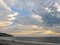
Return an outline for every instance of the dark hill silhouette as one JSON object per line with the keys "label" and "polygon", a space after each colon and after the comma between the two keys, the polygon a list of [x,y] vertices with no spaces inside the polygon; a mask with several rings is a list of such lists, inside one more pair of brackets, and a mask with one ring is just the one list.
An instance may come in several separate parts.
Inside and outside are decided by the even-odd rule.
{"label": "dark hill silhouette", "polygon": [[6,33],[0,33],[0,36],[5,37],[12,37],[14,36]]}

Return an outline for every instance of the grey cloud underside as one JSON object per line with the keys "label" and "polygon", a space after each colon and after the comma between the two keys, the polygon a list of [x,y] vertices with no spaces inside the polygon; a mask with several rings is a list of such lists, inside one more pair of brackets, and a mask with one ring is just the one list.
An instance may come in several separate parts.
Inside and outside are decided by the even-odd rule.
{"label": "grey cloud underside", "polygon": [[[24,0],[26,1],[22,0],[18,0],[20,1],[15,0],[15,1],[14,5],[12,7],[12,3],[11,5],[8,0],[5,0],[5,1],[9,7],[10,5],[11,7],[11,9],[15,11],[18,11],[20,13],[19,9],[25,7],[27,7],[32,9],[30,10],[34,10],[39,13],[40,16],[43,17],[44,22],[48,25],[51,26],[53,26],[55,24],[59,24],[60,22],[59,23],[60,19],[60,18],[56,17],[57,14],[60,13],[60,12],[58,12],[56,11],[56,7],[54,7],[55,2],[59,3],[59,0],[45,0],[41,1],[43,0],[37,0],[39,1],[33,0],[34,1],[30,0]],[[45,10],[44,11],[44,6],[46,8],[47,7],[53,11],[55,12],[50,12],[50,13]],[[34,6],[30,6],[26,3],[28,2],[31,3],[29,2],[34,2],[35,5]],[[51,15],[56,14],[53,16]],[[16,7],[15,8],[15,9],[12,8]],[[24,2],[23,4],[21,3]],[[18,5],[21,4],[20,6]],[[25,4],[27,5],[24,5]],[[31,8],[31,7],[32,7],[33,8]],[[32,20],[32,22],[33,22],[33,21]],[[35,22],[35,21],[34,20],[34,22]],[[14,1],[14,0],[13,0],[13,1]]]}
{"label": "grey cloud underside", "polygon": [[[57,0],[47,0],[47,1],[46,0],[43,0],[43,1],[42,0],[38,0],[37,2],[36,0],[33,0],[36,1],[36,3],[34,7],[32,7],[33,9],[32,10],[33,12],[35,11],[38,12],[39,14],[43,19],[45,23],[49,26],[52,26],[60,23],[60,18],[56,17],[56,15],[60,14],[60,12],[57,11],[57,8],[53,6],[55,5],[55,2],[59,3],[59,0],[58,1]],[[35,21],[37,21],[31,18],[30,19],[28,18],[28,21],[26,21],[27,19],[25,20],[25,18],[23,20],[25,20],[24,23],[27,24],[31,23],[32,24],[40,25],[40,22]],[[44,9],[45,6],[45,8],[47,7],[52,10],[50,10],[55,12],[51,12],[50,13],[48,12]],[[29,2],[29,0],[27,1],[27,0],[25,0],[25,2]],[[24,4],[23,7],[25,7]],[[19,9],[17,9],[17,12]],[[54,14],[54,16],[52,16]],[[36,24],[36,22],[38,23]],[[21,1],[20,1],[21,2]],[[32,1],[31,1],[32,2]],[[26,3],[25,4],[26,4]],[[18,5],[18,4],[17,4]],[[29,6],[28,6],[29,7]],[[33,11],[34,10],[34,11]],[[32,20],[31,19],[32,19]],[[30,21],[31,20],[31,21]]]}
{"label": "grey cloud underside", "polygon": [[53,14],[49,13],[47,14],[43,17],[44,21],[44,23],[45,21],[47,25],[52,26],[60,23],[60,18],[56,17],[57,16],[53,16],[51,15]]}
{"label": "grey cloud underside", "polygon": [[[44,4],[44,1],[41,8],[40,5],[36,7],[38,7],[38,9],[33,10],[34,12],[42,17],[45,23],[49,26],[51,26],[56,25],[60,23],[60,18],[56,16],[60,14],[60,12],[58,12],[56,7],[54,6],[56,1],[58,4],[59,0],[58,1],[56,0],[51,0],[47,3],[46,1]],[[52,12],[47,12],[46,9],[45,11],[43,7],[47,7],[52,10],[50,11]],[[45,4],[46,4],[46,5],[45,6]],[[50,4],[51,4],[51,5],[50,6]]]}
{"label": "grey cloud underside", "polygon": [[[18,19],[14,21],[18,24],[19,23],[20,24],[29,25],[33,25],[42,26],[42,23],[39,21],[38,21],[30,16],[33,16],[32,15],[24,17],[22,17],[22,16]],[[20,19],[20,20],[19,21],[19,19]]]}
{"label": "grey cloud underside", "polygon": [[[16,17],[16,19],[13,21],[14,23],[13,25],[23,24],[23,25],[37,25],[37,26],[43,26],[44,27],[45,26],[45,29],[48,29],[48,27],[53,27],[56,32],[59,32],[59,30],[60,28],[57,28],[57,27],[53,27],[54,25],[59,25],[60,26],[59,24],[60,24],[60,17],[57,17],[58,14],[60,14],[60,12],[58,12],[56,7],[54,7],[54,5],[56,1],[57,3],[60,3],[59,0],[33,0],[33,1],[32,0],[20,0],[18,1],[18,0],[15,0],[15,3],[13,3],[14,1],[12,3],[9,2],[10,0],[8,1],[8,0],[5,0],[6,4],[14,11],[20,13],[20,10],[27,7],[28,8],[31,9],[32,12],[32,14],[34,13],[37,14],[42,17],[43,20],[42,24],[40,21],[38,21],[35,19],[31,17],[32,15],[28,15],[28,16],[22,16],[20,14]],[[9,11],[6,11],[6,9],[2,9],[2,10],[5,10],[6,12],[3,12],[4,13],[4,15],[2,15],[2,17],[0,18],[0,20],[5,20],[6,19],[7,20],[6,16],[7,14],[10,14],[14,12],[9,12]],[[22,28],[17,28],[17,27],[14,27],[14,28],[8,28],[11,29],[10,31],[12,32],[14,32],[14,30],[17,31],[16,29],[18,29],[18,30],[23,30]],[[46,11],[44,8],[48,7],[49,9],[51,9],[51,12]],[[33,2],[34,6],[32,6],[27,4],[28,1],[31,4],[31,2]],[[5,17],[2,19],[2,17]],[[20,6],[19,4],[21,4]],[[7,13],[7,12],[9,12],[9,13]],[[7,13],[6,15],[5,13]],[[14,8],[16,8],[14,9]],[[55,11],[53,12],[53,11]],[[22,3],[23,2],[23,3]],[[1,9],[0,9],[1,10]],[[37,30],[37,29],[36,29]],[[12,31],[13,30],[13,31]],[[8,32],[9,32],[9,31]]]}

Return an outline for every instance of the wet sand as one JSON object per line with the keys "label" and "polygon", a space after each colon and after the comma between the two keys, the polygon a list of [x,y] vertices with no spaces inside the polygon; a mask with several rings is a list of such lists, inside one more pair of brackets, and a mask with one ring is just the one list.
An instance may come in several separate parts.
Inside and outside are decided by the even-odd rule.
{"label": "wet sand", "polygon": [[[25,43],[25,42],[19,42],[19,43],[16,43],[16,45],[48,45],[48,44]],[[14,45],[15,45],[15,42]],[[50,44],[49,45],[50,45]]]}

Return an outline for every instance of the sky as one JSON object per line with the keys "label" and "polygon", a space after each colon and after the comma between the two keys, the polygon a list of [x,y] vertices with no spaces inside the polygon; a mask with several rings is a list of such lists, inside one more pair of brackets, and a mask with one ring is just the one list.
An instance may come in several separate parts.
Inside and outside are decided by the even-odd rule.
{"label": "sky", "polygon": [[2,32],[10,34],[16,36],[25,36],[28,37],[26,36],[30,37],[34,37],[49,36],[59,36],[60,34],[60,0],[1,0],[0,3],[0,32]]}

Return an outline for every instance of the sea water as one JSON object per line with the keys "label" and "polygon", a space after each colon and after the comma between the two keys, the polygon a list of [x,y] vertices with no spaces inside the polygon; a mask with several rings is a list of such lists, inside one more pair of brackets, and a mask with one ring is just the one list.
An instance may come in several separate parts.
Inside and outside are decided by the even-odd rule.
{"label": "sea water", "polygon": [[60,37],[14,37],[15,40],[26,41],[38,42],[50,43],[54,43],[58,44],[59,43],[60,45]]}

